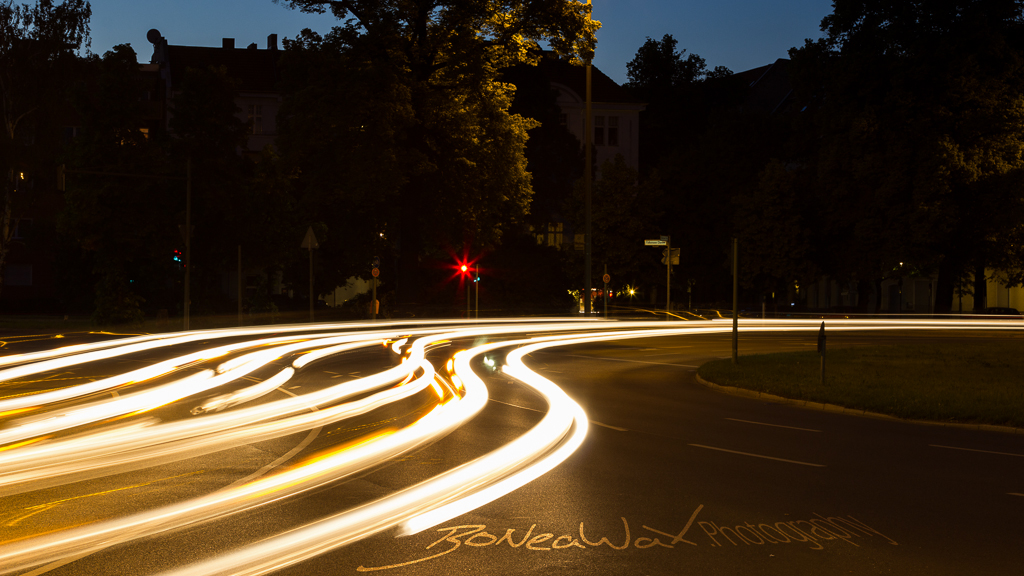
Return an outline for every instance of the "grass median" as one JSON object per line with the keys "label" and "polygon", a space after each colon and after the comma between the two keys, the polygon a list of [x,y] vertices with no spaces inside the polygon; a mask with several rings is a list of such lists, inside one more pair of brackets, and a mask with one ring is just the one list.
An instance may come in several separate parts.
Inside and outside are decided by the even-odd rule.
{"label": "grass median", "polygon": [[1019,339],[979,341],[829,349],[826,359],[826,381],[824,387],[820,382],[820,356],[814,351],[741,356],[736,366],[727,359],[706,363],[697,371],[703,379],[719,385],[738,387],[794,399],[825,403],[912,419],[1024,427],[1024,343]]}

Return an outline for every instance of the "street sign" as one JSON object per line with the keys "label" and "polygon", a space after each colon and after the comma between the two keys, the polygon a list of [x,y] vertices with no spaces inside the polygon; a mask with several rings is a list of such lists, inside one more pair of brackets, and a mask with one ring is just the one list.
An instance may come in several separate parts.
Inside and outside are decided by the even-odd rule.
{"label": "street sign", "polygon": [[311,226],[310,226],[307,231],[300,247],[305,248],[310,250],[318,248],[318,243],[315,235]]}
{"label": "street sign", "polygon": [[667,246],[667,240],[649,239],[644,240],[644,246]]}
{"label": "street sign", "polygon": [[609,274],[605,273],[602,278],[603,282],[603,283],[607,284],[610,283],[611,278]]}
{"label": "street sign", "polygon": [[371,275],[375,278],[377,278],[379,276],[380,272],[379,273],[379,268],[375,267],[373,269],[372,267]]}
{"label": "street sign", "polygon": [[664,235],[663,235],[659,238],[663,241],[667,242],[669,239],[669,237]]}
{"label": "street sign", "polygon": [[[671,248],[671,265],[679,265],[680,253],[680,248]],[[668,254],[669,248],[665,248],[662,252],[663,256],[661,260],[661,264],[667,264]]]}
{"label": "street sign", "polygon": [[372,268],[379,268],[380,266],[380,260],[379,256],[375,256],[372,261]]}

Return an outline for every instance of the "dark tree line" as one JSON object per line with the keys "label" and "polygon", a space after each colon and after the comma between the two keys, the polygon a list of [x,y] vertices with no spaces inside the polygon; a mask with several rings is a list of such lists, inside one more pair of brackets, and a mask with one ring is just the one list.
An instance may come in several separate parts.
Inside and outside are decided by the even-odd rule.
{"label": "dark tree line", "polygon": [[859,283],[862,306],[871,292],[879,293],[882,280],[916,275],[937,278],[936,311],[948,311],[957,291],[977,294],[976,306],[984,307],[986,269],[1013,285],[1021,285],[1024,223],[1024,18],[1019,0],[920,0],[895,3],[841,0],[822,22],[823,37],[791,50],[792,108],[784,114],[759,113],[743,107],[745,88],[726,79],[700,79],[701,59],[675,51],[675,40],[648,41],[630,64],[630,84],[651,103],[647,115],[648,170],[657,169],[667,197],[665,228],[683,240],[685,268],[719,286],[717,293],[726,294],[729,235],[741,238],[741,277],[751,300],[826,276],[839,281]]}

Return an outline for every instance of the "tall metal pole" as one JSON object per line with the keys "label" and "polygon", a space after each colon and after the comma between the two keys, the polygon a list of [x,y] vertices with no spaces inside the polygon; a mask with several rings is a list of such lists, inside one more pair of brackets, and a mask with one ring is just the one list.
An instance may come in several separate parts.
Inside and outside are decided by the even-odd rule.
{"label": "tall metal pole", "polygon": [[670,289],[670,284],[672,260],[671,237],[668,235],[666,247],[667,253],[666,259],[667,267],[666,294],[666,320],[671,320]]}
{"label": "tall metal pole", "polygon": [[375,321],[377,313],[377,277],[374,275],[372,285],[372,300],[370,304],[371,310],[371,320]]}
{"label": "tall metal pole", "polygon": [[[607,320],[608,316],[608,283],[604,282],[603,298],[604,310],[604,316]],[[607,276],[607,265],[605,262],[604,266],[604,270],[603,279]]]}
{"label": "tall metal pole", "polygon": [[314,321],[313,281],[313,247],[311,242],[309,249],[309,321],[312,322]]}
{"label": "tall metal pole", "polygon": [[[592,114],[592,67],[589,58],[586,67],[585,116],[585,172],[584,176],[585,194],[585,253],[584,312],[588,317],[592,311],[591,293],[592,289],[592,269],[591,265],[592,251],[592,172],[593,168],[592,153],[593,123]],[[591,1],[587,0],[587,5],[591,6]]]}
{"label": "tall metal pole", "polygon": [[240,244],[238,246],[238,280],[237,284],[238,302],[237,310],[238,314],[238,324],[240,328],[243,322],[242,313],[242,248]]}
{"label": "tall metal pole", "polygon": [[479,267],[478,264],[475,268],[475,275],[474,288],[476,304],[475,313],[475,318],[479,320]]}
{"label": "tall metal pole", "polygon": [[738,239],[733,237],[733,319],[732,342],[732,363],[736,365],[738,356]]}
{"label": "tall metal pole", "polygon": [[185,234],[185,266],[184,307],[183,330],[189,330],[190,320],[190,274],[191,270],[190,257],[191,235],[191,203],[192,181],[192,163],[190,155],[187,160],[186,179],[186,211]]}

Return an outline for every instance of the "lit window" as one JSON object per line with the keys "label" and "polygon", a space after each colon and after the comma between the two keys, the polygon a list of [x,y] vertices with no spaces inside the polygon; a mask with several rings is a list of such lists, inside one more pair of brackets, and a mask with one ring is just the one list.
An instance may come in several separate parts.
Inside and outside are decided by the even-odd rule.
{"label": "lit window", "polygon": [[262,105],[248,105],[249,134],[263,134],[262,113]]}
{"label": "lit window", "polygon": [[608,124],[607,142],[609,146],[618,146],[618,116],[609,116],[607,120]]}
{"label": "lit window", "polygon": [[557,248],[561,247],[563,240],[563,223],[548,223],[548,234],[547,241],[548,245]]}
{"label": "lit window", "polygon": [[604,144],[605,116],[594,116],[594,145],[603,146]]}

